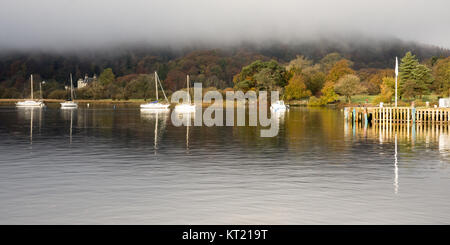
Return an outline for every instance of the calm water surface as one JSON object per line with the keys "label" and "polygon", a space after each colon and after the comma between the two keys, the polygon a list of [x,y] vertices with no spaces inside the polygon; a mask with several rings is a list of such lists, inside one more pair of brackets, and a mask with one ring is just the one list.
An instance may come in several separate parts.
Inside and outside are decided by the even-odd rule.
{"label": "calm water surface", "polygon": [[343,114],[340,110],[293,108],[279,118],[280,128],[278,136],[271,138],[259,138],[259,127],[174,127],[168,115],[142,113],[134,106],[111,107],[113,105],[82,107],[75,111],[62,111],[54,104],[43,110],[20,110],[11,105],[0,105],[0,224],[413,224],[450,224],[450,140],[448,126],[387,128],[354,126],[344,123]]}

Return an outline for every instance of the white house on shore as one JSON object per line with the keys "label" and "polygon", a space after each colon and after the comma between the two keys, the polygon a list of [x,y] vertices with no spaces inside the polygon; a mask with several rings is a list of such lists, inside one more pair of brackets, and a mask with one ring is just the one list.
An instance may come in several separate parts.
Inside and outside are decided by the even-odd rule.
{"label": "white house on shore", "polygon": [[78,78],[77,84],[77,88],[79,89],[87,86],[88,84],[93,82],[97,80],[96,74],[95,73],[93,77],[88,77],[87,73],[84,78],[85,79],[80,78],[79,80]]}

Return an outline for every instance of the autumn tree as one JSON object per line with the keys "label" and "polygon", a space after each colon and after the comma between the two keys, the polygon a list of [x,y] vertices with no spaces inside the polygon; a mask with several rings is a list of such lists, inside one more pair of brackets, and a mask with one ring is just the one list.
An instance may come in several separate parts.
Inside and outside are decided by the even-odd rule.
{"label": "autumn tree", "polygon": [[335,85],[334,86],[336,92],[341,95],[345,96],[347,101],[351,103],[351,96],[359,94],[366,91],[366,89],[362,86],[360,82],[360,78],[355,75],[348,74],[350,75],[345,75],[339,79]]}
{"label": "autumn tree", "polygon": [[278,74],[271,72],[273,71],[269,68],[264,68],[254,75],[254,78],[256,82],[256,85],[255,85],[258,90],[273,90],[274,87],[276,87],[276,77]]}
{"label": "autumn tree", "polygon": [[310,60],[301,55],[297,55],[295,59],[291,60],[287,66],[286,65],[286,70],[289,71],[302,72],[305,68],[309,67],[313,64],[312,60]]}
{"label": "autumn tree", "polygon": [[334,64],[334,65],[329,72],[326,77],[326,81],[333,82],[331,83],[336,83],[339,79],[345,75],[350,74],[354,74],[355,72],[354,70],[350,68],[350,63],[348,60],[344,59],[343,59]]}
{"label": "autumn tree", "polygon": [[393,69],[382,69],[378,70],[378,68],[375,73],[368,76],[367,81],[367,92],[372,95],[379,94],[381,91],[381,87],[383,80],[383,78],[388,77],[392,77],[395,75]]}
{"label": "autumn tree", "polygon": [[437,60],[434,66],[433,67],[433,74],[434,78],[433,87],[434,90],[439,93],[443,96],[450,96],[450,57],[446,57],[448,58]]}
{"label": "autumn tree", "polygon": [[395,92],[394,93],[395,85],[395,81],[393,77],[385,77],[383,78],[382,79],[382,83],[380,87],[381,87],[381,93],[376,97],[374,101],[377,103],[382,102],[386,103],[390,103]]}
{"label": "autumn tree", "polygon": [[317,95],[319,93],[323,86],[325,82],[326,74],[321,71],[320,66],[321,65],[315,64],[317,65],[307,67],[302,70],[302,74],[304,75],[305,80],[305,84],[308,90],[310,90],[313,95]]}
{"label": "autumn tree", "polygon": [[240,73],[234,77],[235,88],[247,87],[248,89],[252,88],[265,90],[272,89],[275,87],[282,87],[286,86],[287,82],[287,76],[285,68],[280,65],[274,60],[265,62],[258,60],[248,65],[243,67]]}
{"label": "autumn tree", "polygon": [[320,60],[320,63],[325,73],[328,73],[337,62],[343,59],[343,58],[339,53],[335,52],[334,53],[330,53],[328,54]]}
{"label": "autumn tree", "polygon": [[302,74],[294,74],[289,81],[287,86],[285,88],[285,98],[288,100],[301,99],[306,98],[311,96],[311,91],[307,90],[304,80],[305,80]]}
{"label": "autumn tree", "polygon": [[335,101],[338,99],[338,95],[335,92],[334,87],[334,83],[332,82],[327,81],[324,85],[324,86],[321,90],[322,96],[321,94],[320,100],[320,104],[324,105]]}

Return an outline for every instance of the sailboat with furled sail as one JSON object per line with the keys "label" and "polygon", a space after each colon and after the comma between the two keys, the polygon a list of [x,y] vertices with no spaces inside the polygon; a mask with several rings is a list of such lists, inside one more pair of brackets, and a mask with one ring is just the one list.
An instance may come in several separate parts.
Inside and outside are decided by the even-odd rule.
{"label": "sailboat with furled sail", "polygon": [[[34,100],[33,89],[33,77],[32,73],[30,77],[31,89],[31,98],[30,100],[20,101],[16,103],[17,108],[18,107],[35,108],[40,108],[45,107],[45,104],[41,101],[36,101]],[[41,97],[42,95],[42,89],[41,91]]]}
{"label": "sailboat with furled sail", "polygon": [[74,101],[74,96],[73,87],[72,74],[70,74],[70,92],[71,98],[66,101],[61,103],[61,109],[76,109],[78,108],[78,104]]}
{"label": "sailboat with furled sail", "polygon": [[[155,79],[155,88],[156,100],[149,103],[143,104],[140,105],[141,110],[152,111],[160,111],[169,110],[169,107],[170,105],[167,98],[161,83],[158,75],[156,71],[155,70],[154,77],[155,75],[154,81]],[[160,86],[166,101],[166,103],[161,103],[159,102],[158,93],[158,83]]]}
{"label": "sailboat with furled sail", "polygon": [[191,104],[190,87],[189,88],[190,83],[189,79],[189,75],[187,75],[187,100],[185,101],[182,102],[184,103],[175,106],[175,110],[176,112],[185,113],[195,112],[196,107],[195,104]]}

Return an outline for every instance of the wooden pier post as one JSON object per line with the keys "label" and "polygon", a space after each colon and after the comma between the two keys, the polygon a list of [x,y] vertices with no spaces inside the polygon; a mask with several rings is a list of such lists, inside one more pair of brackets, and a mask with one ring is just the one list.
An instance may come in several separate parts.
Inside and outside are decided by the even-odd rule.
{"label": "wooden pier post", "polygon": [[367,108],[364,108],[364,118],[365,126],[366,128],[368,124],[367,109]]}
{"label": "wooden pier post", "polygon": [[[409,122],[411,118],[410,116],[410,109],[407,109],[407,115],[406,120]],[[416,119],[414,117],[416,116],[413,114],[414,116],[412,118],[414,118],[414,121]],[[411,109],[415,111],[415,108],[413,108]]]}
{"label": "wooden pier post", "polygon": [[[368,125],[370,121],[374,124],[379,123],[386,127],[388,130],[391,128],[390,124],[414,124],[418,123],[426,125],[433,124],[443,124],[445,123],[450,124],[450,108],[426,108],[404,107],[395,108],[391,107],[346,107],[344,110],[344,116],[345,122],[351,120],[356,123],[363,125]],[[397,126],[392,125],[394,129]]]}
{"label": "wooden pier post", "polygon": [[376,107],[373,111],[372,116],[372,121],[375,123],[377,123],[377,109]]}

